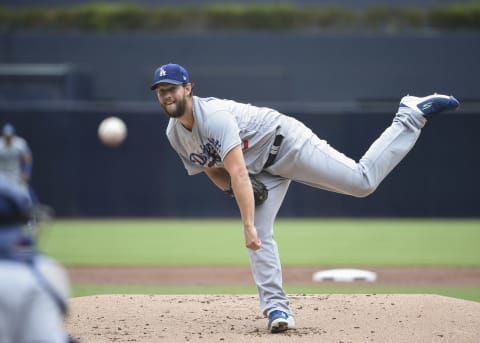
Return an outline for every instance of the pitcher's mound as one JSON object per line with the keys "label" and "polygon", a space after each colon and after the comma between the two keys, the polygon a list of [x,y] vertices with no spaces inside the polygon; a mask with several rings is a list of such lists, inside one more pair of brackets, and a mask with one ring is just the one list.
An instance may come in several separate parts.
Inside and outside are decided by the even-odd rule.
{"label": "pitcher's mound", "polygon": [[288,342],[462,342],[478,342],[480,335],[480,303],[433,295],[290,295],[291,304],[297,324],[297,329],[278,334],[270,334],[266,329],[266,319],[261,316],[257,296],[249,295],[102,295],[70,299],[70,314],[66,322],[66,329],[73,337],[87,343],[122,342]]}

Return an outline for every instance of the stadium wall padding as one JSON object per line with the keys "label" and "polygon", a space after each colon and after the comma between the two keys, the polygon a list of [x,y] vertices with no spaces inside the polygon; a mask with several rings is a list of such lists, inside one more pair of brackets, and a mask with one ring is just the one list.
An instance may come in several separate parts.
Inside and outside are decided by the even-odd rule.
{"label": "stadium wall padding", "polygon": [[[32,184],[41,201],[54,207],[59,217],[102,217],[159,216],[178,217],[233,216],[239,214],[235,203],[214,186],[205,175],[187,176],[182,164],[170,146],[164,135],[167,120],[161,110],[114,112],[125,121],[129,129],[127,141],[116,149],[103,146],[97,138],[97,126],[105,116],[105,112],[96,110],[68,111],[19,111],[2,112],[0,119],[14,121],[20,134],[29,140],[35,159]],[[476,217],[480,215],[478,171],[480,167],[479,140],[477,132],[480,125],[480,113],[459,113],[442,116],[430,121],[413,149],[372,195],[362,199],[331,193],[294,183],[279,214],[283,216],[318,216],[335,217],[339,216],[434,217]],[[303,121],[333,146],[358,161],[368,147],[391,121],[396,108],[393,104],[390,112],[380,113],[360,112],[311,114],[293,113],[295,117]]]}
{"label": "stadium wall padding", "polygon": [[[25,79],[11,95],[12,77],[0,79],[0,123],[11,121],[31,145],[35,158],[32,184],[41,201],[54,207],[59,217],[145,216],[195,217],[200,216],[238,216],[234,200],[228,199],[202,175],[188,177],[165,137],[166,119],[149,88],[155,68],[162,63],[177,62],[187,67],[195,84],[194,93],[200,96],[214,96],[274,107],[305,122],[321,137],[357,161],[373,141],[391,121],[402,95],[424,95],[434,92],[454,93],[462,103],[461,111],[430,121],[413,150],[370,197],[359,199],[293,184],[280,212],[280,216],[415,216],[480,217],[479,192],[480,144],[477,132],[480,126],[479,93],[480,34],[476,32],[406,32],[394,34],[367,32],[350,33],[316,32],[133,32],[98,33],[71,31],[14,30],[0,32],[0,61],[1,65],[44,65],[71,66],[76,75],[67,75],[70,93],[64,100],[64,79]],[[115,150],[102,146],[96,136],[97,125],[108,115],[117,115],[126,121],[129,131],[126,143]]]}

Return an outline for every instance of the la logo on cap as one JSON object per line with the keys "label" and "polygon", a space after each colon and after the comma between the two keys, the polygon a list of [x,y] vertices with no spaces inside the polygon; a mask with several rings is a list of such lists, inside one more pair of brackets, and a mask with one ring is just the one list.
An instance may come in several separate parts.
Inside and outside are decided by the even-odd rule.
{"label": "la logo on cap", "polygon": [[166,76],[167,73],[166,72],[163,68],[161,68],[159,74],[160,77]]}

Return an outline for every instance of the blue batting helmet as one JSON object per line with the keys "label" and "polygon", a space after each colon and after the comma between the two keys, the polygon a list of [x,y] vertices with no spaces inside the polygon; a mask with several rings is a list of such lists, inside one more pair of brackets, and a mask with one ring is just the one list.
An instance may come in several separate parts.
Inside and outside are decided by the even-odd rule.
{"label": "blue batting helmet", "polygon": [[22,225],[28,222],[31,217],[33,206],[30,196],[27,190],[8,177],[0,175],[0,230]]}

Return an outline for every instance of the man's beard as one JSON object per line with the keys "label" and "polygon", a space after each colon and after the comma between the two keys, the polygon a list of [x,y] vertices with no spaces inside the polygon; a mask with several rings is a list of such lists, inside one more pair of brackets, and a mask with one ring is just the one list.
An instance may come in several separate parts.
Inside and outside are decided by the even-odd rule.
{"label": "man's beard", "polygon": [[186,99],[184,96],[180,101],[176,101],[175,103],[176,105],[176,109],[172,112],[167,111],[166,106],[162,106],[166,114],[171,118],[177,118],[183,115],[185,111],[186,107]]}

